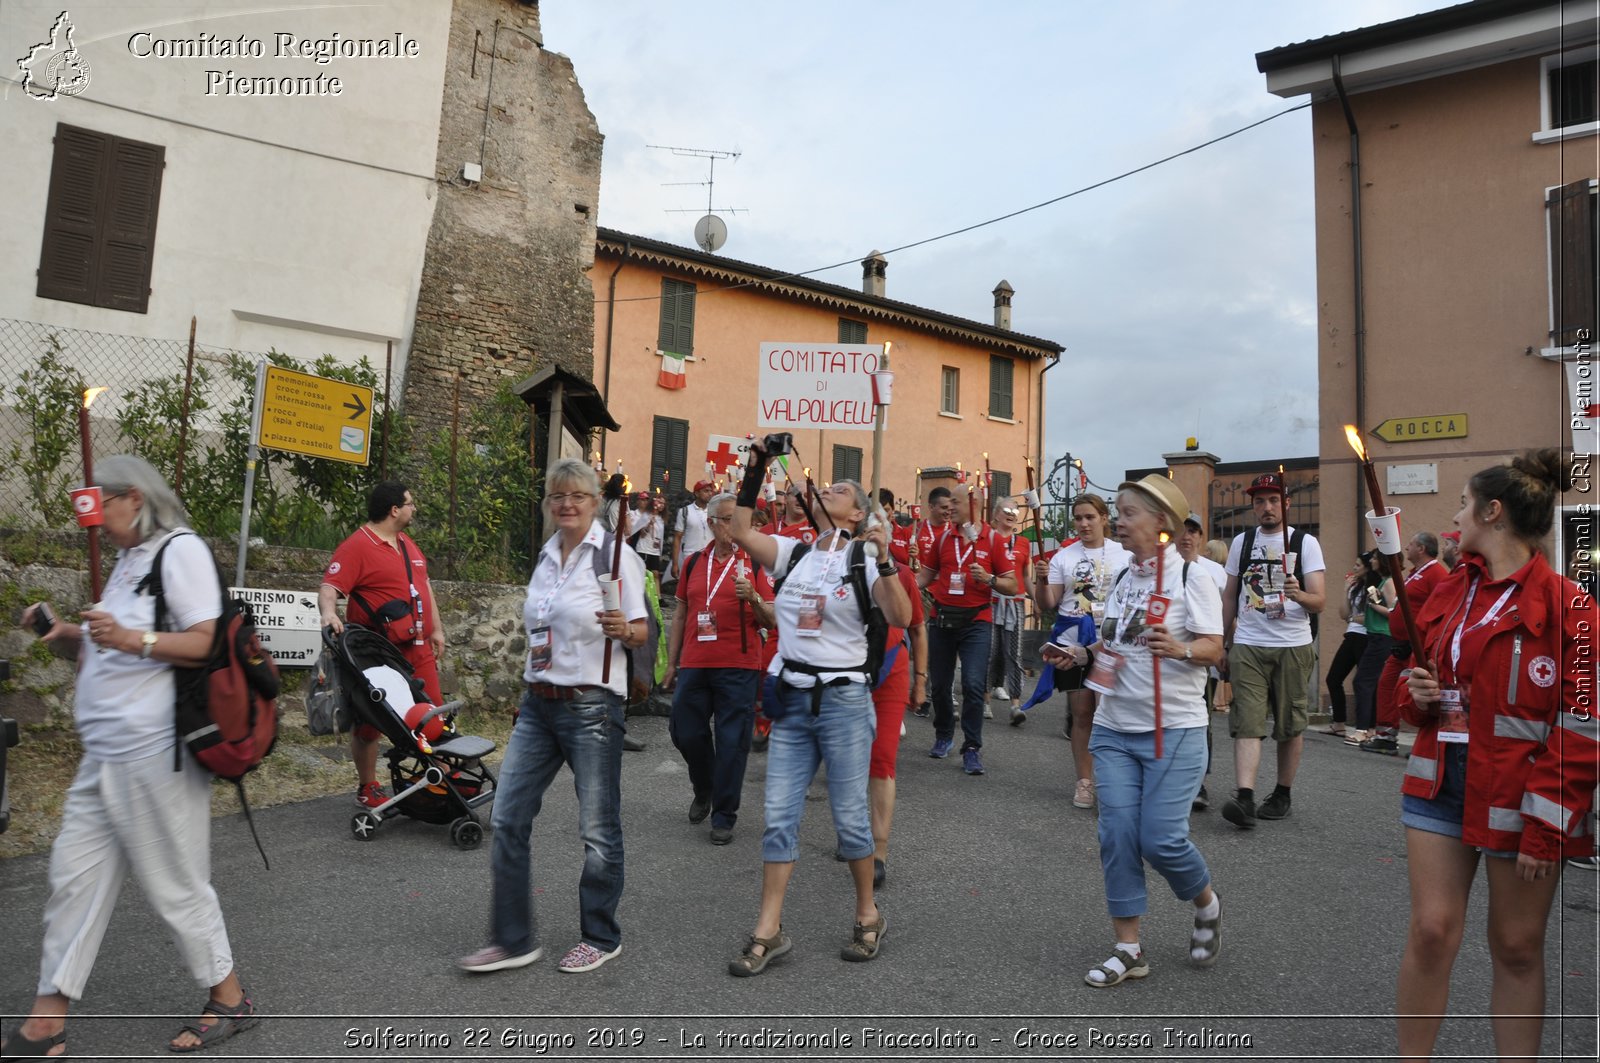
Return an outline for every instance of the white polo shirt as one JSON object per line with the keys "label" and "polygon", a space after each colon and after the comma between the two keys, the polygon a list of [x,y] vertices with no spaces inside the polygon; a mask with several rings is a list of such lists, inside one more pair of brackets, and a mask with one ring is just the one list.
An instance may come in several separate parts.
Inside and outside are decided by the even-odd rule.
{"label": "white polo shirt", "polygon": [[[525,664],[524,681],[559,686],[601,686],[606,638],[596,614],[602,610],[601,594],[593,556],[602,546],[605,532],[596,520],[581,543],[571,552],[563,568],[559,532],[545,542],[529,584],[524,609],[524,628],[531,642],[535,628],[548,626],[552,654],[548,667],[535,672],[530,655]],[[633,549],[623,544],[621,552],[620,583],[622,613],[630,621],[643,620],[648,616],[643,593],[646,572],[642,561]],[[626,649],[618,642],[612,654],[609,691],[627,697]],[[610,572],[610,558],[605,558],[604,569]]]}
{"label": "white polo shirt", "polygon": [[675,523],[675,530],[682,533],[681,557],[685,558],[702,549],[711,542],[713,537],[708,522],[708,508],[692,502],[678,512]]}
{"label": "white polo shirt", "polygon": [[[75,700],[75,724],[87,758],[108,762],[129,762],[170,750],[175,740],[175,683],[171,664],[115,650],[102,650],[89,640],[84,624]],[[146,577],[162,544],[176,535],[163,561],[165,598],[167,609],[166,630],[181,631],[221,616],[221,587],[211,551],[198,536],[184,530],[159,536],[130,549],[122,550],[104,589],[100,609],[110,612],[120,626],[141,632],[155,630],[155,595],[135,590]]]}

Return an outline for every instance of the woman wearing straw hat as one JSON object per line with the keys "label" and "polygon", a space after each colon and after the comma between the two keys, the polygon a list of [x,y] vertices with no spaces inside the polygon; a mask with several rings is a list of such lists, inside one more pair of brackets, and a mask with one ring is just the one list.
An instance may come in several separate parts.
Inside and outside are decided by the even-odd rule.
{"label": "woman wearing straw hat", "polygon": [[[1085,974],[1085,983],[1098,989],[1148,975],[1150,969],[1140,942],[1140,921],[1147,908],[1145,861],[1165,878],[1177,897],[1194,903],[1195,915],[1189,945],[1191,964],[1208,967],[1215,962],[1220,946],[1220,905],[1207,864],[1189,837],[1189,812],[1205,770],[1205,670],[1222,658],[1222,607],[1215,581],[1198,572],[1194,579],[1171,541],[1190,509],[1181,491],[1164,476],[1152,475],[1119,486],[1117,536],[1132,556],[1128,567],[1111,587],[1099,642],[1092,649],[1095,665],[1088,682],[1102,693],[1090,738],[1099,802],[1099,836],[1108,907],[1116,937],[1112,955]],[[1046,659],[1060,666],[1085,663],[1090,655],[1081,647],[1060,650],[1046,646]]]}

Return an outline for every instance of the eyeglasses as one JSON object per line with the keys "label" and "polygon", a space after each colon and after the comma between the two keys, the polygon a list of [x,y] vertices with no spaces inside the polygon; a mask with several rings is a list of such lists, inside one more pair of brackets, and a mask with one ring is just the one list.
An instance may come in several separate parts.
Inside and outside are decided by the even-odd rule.
{"label": "eyeglasses", "polygon": [[718,516],[708,515],[706,519],[708,523],[731,523],[733,517],[731,514],[726,516]]}
{"label": "eyeglasses", "polygon": [[560,507],[568,504],[580,505],[587,500],[591,500],[596,497],[593,493],[583,492],[571,492],[569,493],[557,493],[548,495],[547,500],[552,507]]}
{"label": "eyeglasses", "polygon": [[116,499],[128,497],[131,491],[124,491],[118,493],[107,495],[102,498],[102,505]]}

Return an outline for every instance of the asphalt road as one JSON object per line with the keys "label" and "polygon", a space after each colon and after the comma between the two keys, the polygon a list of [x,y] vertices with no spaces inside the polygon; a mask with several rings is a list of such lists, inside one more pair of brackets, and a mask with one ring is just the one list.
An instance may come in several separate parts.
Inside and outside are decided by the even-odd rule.
{"label": "asphalt road", "polygon": [[[718,848],[686,820],[688,779],[659,718],[630,721],[650,749],[624,757],[624,816],[628,877],[621,909],[625,952],[595,973],[560,975],[554,961],[577,940],[578,845],[570,775],[558,776],[535,827],[535,878],[545,960],[522,970],[475,977],[457,972],[452,961],[482,943],[487,912],[488,849],[458,852],[442,828],[400,820],[367,844],[351,839],[348,795],[266,810],[256,818],[273,867],[265,872],[241,818],[215,821],[212,861],[241,973],[268,1021],[209,1054],[273,1059],[646,1058],[924,1058],[1359,1059],[1392,1055],[1394,980],[1408,917],[1406,859],[1397,813],[1401,761],[1358,752],[1334,738],[1310,736],[1291,818],[1242,834],[1213,811],[1194,816],[1193,831],[1224,901],[1224,947],[1214,969],[1187,967],[1188,912],[1154,875],[1144,936],[1152,977],[1101,991],[1083,985],[1083,972],[1106,956],[1113,939],[1104,907],[1093,814],[1071,808],[1072,777],[1057,698],[1021,730],[991,724],[983,778],[964,777],[956,760],[929,760],[930,724],[913,718],[903,746],[890,878],[879,897],[891,924],[880,959],[867,965],[839,961],[853,914],[846,871],[837,863],[822,785],[814,786],[784,922],[796,948],[757,979],[732,979],[724,971],[756,917],[764,757],[752,756],[735,843]],[[125,890],[87,993],[69,1028],[74,1057],[169,1058],[164,1041],[203,1000],[136,888]],[[1548,1009],[1544,1050],[1552,1058],[1596,1058],[1596,875],[1568,869],[1548,939]],[[25,1009],[34,987],[48,860],[42,856],[0,862],[0,1009]],[[1440,1058],[1484,1058],[1489,1049],[1489,973],[1481,873],[1439,1049]],[[1213,793],[1226,791],[1231,754],[1220,741]],[[1271,787],[1270,754],[1260,790]]]}

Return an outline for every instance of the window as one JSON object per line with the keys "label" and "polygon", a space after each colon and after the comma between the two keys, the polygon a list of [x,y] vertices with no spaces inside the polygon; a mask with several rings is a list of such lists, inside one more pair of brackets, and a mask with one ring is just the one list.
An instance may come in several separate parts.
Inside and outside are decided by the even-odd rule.
{"label": "window", "polygon": [[862,448],[835,444],[833,448],[833,467],[832,480],[836,482],[845,479],[860,481],[863,455]]}
{"label": "window", "polygon": [[1011,480],[1011,473],[997,470],[991,470],[992,476],[992,484],[990,494],[991,498],[996,501],[1007,499],[1012,495]]}
{"label": "window", "polygon": [[959,414],[960,372],[958,368],[946,366],[942,368],[941,412],[951,414]]}
{"label": "window", "polygon": [[1594,343],[1597,328],[1596,291],[1597,266],[1600,262],[1600,214],[1594,182],[1584,179],[1548,191],[1546,202],[1550,250],[1551,318],[1550,336],[1553,347],[1570,347],[1582,342]]}
{"label": "window", "polygon": [[663,278],[662,285],[661,310],[658,339],[658,350],[688,358],[693,355],[694,317],[696,286],[692,283]]}
{"label": "window", "polygon": [[675,492],[687,491],[689,484],[685,481],[689,424],[687,420],[656,416],[653,423],[652,451],[649,484],[669,495]]}
{"label": "window", "polygon": [[56,131],[36,294],[41,297],[139,313],[147,312],[165,148],[58,123]]}
{"label": "window", "polygon": [[990,356],[990,380],[989,417],[1011,419],[1013,415],[1013,380],[1014,364],[1012,359],[1000,356]]}
{"label": "window", "polygon": [[1575,61],[1571,58],[1553,57],[1544,64],[1545,69],[1546,129],[1555,129],[1592,123],[1600,119],[1600,99],[1597,95],[1597,68],[1600,62],[1592,53],[1588,58]]}
{"label": "window", "polygon": [[865,344],[867,340],[867,323],[840,318],[838,322],[838,343],[843,344]]}

